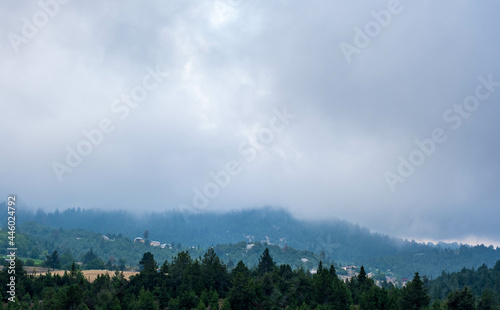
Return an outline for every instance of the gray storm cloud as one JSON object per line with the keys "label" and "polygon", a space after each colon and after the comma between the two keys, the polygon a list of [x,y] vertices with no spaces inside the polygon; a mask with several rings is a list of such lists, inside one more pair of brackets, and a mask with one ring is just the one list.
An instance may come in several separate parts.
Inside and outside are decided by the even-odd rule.
{"label": "gray storm cloud", "polygon": [[[43,0],[30,3],[1,3],[0,84],[0,198],[15,192],[27,206],[49,210],[71,207],[157,211],[184,207],[214,211],[271,205],[285,207],[298,217],[312,219],[337,217],[362,224],[376,231],[422,240],[457,240],[500,243],[498,232],[500,168],[499,157],[500,44],[497,38],[499,4],[458,1],[383,1],[348,3],[340,1],[274,2],[241,0],[121,2]],[[284,109],[297,117],[270,123]],[[432,151],[422,149],[415,141],[433,141]],[[435,129],[441,129],[445,141],[432,140]]]}

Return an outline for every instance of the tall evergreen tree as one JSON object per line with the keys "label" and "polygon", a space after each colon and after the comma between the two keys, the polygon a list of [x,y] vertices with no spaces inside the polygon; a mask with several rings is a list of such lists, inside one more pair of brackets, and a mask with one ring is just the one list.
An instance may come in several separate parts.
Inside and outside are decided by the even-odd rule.
{"label": "tall evergreen tree", "polygon": [[61,264],[57,250],[55,250],[52,254],[47,256],[46,258],[45,265],[50,268],[56,269],[60,268]]}
{"label": "tall evergreen tree", "polygon": [[235,269],[232,270],[231,276],[232,280],[231,281],[232,287],[229,292],[228,296],[228,300],[230,304],[232,309],[241,310],[252,309],[256,309],[256,296],[255,287],[249,271],[247,267],[240,261]]}
{"label": "tall evergreen tree", "polygon": [[147,252],[143,254],[143,257],[139,263],[141,267],[141,273],[148,274],[152,274],[156,273],[158,269],[158,265],[154,259],[154,257],[152,253],[151,252]]}
{"label": "tall evergreen tree", "polygon": [[317,274],[321,274],[323,270],[323,267],[322,260],[320,260],[318,266],[317,270]]}
{"label": "tall evergreen tree", "polygon": [[229,284],[229,276],[227,271],[227,267],[224,265],[216,254],[214,249],[210,247],[204,255],[202,261],[201,268],[203,279],[205,289],[210,290],[210,288],[216,289],[219,292],[224,292]]}
{"label": "tall evergreen tree", "polygon": [[363,265],[362,265],[360,269],[360,271],[358,275],[357,274],[357,279],[358,283],[362,286],[367,280],[367,275]]}
{"label": "tall evergreen tree", "polygon": [[257,270],[260,274],[264,274],[268,272],[271,272],[275,266],[276,265],[273,259],[269,253],[269,249],[267,248],[266,248],[260,258],[258,263]]}
{"label": "tall evergreen tree", "polygon": [[141,270],[139,274],[131,280],[131,285],[136,292],[141,287],[151,291],[160,283],[161,274],[157,272],[158,268],[158,264],[156,262],[152,253],[146,251],[143,256],[139,263]]}
{"label": "tall evergreen tree", "polygon": [[82,259],[83,264],[87,264],[92,261],[99,258],[93,251],[92,247],[83,257],[83,261]]}
{"label": "tall evergreen tree", "polygon": [[424,286],[424,284],[421,279],[418,272],[416,272],[413,280],[408,283],[406,287],[402,291],[402,295],[400,305],[402,309],[414,310],[418,310],[428,306],[430,302],[430,298],[427,294],[427,290]]}

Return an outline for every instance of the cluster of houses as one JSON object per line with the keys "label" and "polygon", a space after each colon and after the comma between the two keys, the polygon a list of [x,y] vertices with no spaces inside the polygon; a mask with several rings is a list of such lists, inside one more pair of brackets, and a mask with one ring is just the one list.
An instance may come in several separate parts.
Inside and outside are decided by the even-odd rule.
{"label": "cluster of houses", "polygon": [[[167,243],[162,244],[158,241],[150,241],[150,246],[152,246],[159,247],[163,249],[165,248],[172,249],[172,245]],[[134,239],[134,243],[144,243],[147,241],[143,238],[141,237],[137,237]]]}

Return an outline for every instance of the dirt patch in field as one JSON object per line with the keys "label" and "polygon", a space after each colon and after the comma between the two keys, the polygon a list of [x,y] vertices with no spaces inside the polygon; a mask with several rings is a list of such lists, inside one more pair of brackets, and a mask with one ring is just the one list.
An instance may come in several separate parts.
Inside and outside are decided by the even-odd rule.
{"label": "dirt patch in field", "polygon": [[[107,273],[110,277],[114,276],[114,272],[109,271],[105,270],[83,270],[82,272],[85,277],[89,282],[93,282],[97,277],[98,275],[102,275]],[[46,274],[49,270],[48,268],[36,267],[27,267],[26,265],[25,269],[28,275],[41,275]],[[124,271],[123,273],[124,277],[128,280],[132,275],[138,274],[138,272],[130,271]],[[65,270],[50,270],[51,274],[57,274],[63,277]]]}

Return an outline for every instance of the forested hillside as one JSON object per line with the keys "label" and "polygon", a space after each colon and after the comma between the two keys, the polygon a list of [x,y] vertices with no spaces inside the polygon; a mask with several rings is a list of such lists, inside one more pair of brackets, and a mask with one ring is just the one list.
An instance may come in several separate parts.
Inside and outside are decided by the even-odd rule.
{"label": "forested hillside", "polygon": [[[111,234],[104,236],[100,234],[79,229],[56,229],[47,227],[34,222],[26,222],[19,226],[17,237],[18,256],[35,259],[44,259],[56,250],[61,261],[61,267],[70,268],[72,260],[87,263],[98,257],[100,262],[93,262],[90,269],[106,268],[113,265],[124,265],[136,267],[143,254],[149,251],[160,261],[170,259],[181,251],[188,251],[192,257],[200,257],[207,250],[200,247],[185,247],[179,242],[172,242],[163,248],[149,245],[148,243],[133,242],[130,238],[120,235]],[[318,265],[319,255],[309,251],[301,251],[290,247],[282,248],[276,245],[265,245],[259,242],[250,243],[242,242],[236,244],[214,245],[213,249],[225,264],[232,268],[237,261],[241,260],[248,266],[253,267],[257,265],[259,256],[267,246],[278,264],[287,264],[294,268],[302,268],[308,270]],[[0,235],[4,248],[7,248],[8,239],[5,230]],[[93,253],[92,258],[85,258],[89,251]]]}
{"label": "forested hillside", "polygon": [[421,244],[371,232],[366,228],[339,220],[310,222],[298,220],[285,211],[267,208],[225,213],[205,213],[195,214],[180,212],[151,213],[138,217],[126,211],[106,211],[74,209],[49,213],[39,210],[35,213],[24,212],[19,214],[18,221],[24,222],[31,220],[55,228],[79,228],[103,234],[121,235],[131,238],[142,236],[147,229],[149,238],[164,243],[180,243],[186,247],[198,247],[205,248],[219,244],[238,243],[242,241],[263,242],[283,248],[286,245],[292,248],[314,252],[320,255],[321,259],[335,262],[345,265],[353,264],[358,265],[364,264],[385,272],[389,269],[402,277],[411,277],[414,271],[436,278],[443,271],[458,271],[464,267],[477,268],[483,264],[492,265],[500,258],[500,250],[491,247],[479,246],[472,247],[455,244]]}
{"label": "forested hillside", "polygon": [[447,273],[443,272],[442,275],[429,283],[429,295],[434,298],[444,299],[451,294],[453,295],[462,294],[470,299],[479,300],[483,300],[484,307],[480,309],[486,309],[486,302],[490,302],[495,301],[495,304],[500,298],[500,260],[491,268],[489,268],[485,265],[480,266],[477,270],[464,268],[459,272]]}
{"label": "forested hillside", "polygon": [[[85,310],[84,305],[90,309],[205,309],[209,307],[217,309],[350,309],[354,306],[364,309],[421,309],[425,308],[447,310],[453,309],[492,310],[498,309],[500,297],[500,260],[490,270],[485,264],[476,269],[463,268],[460,272],[444,272],[433,280],[426,276],[414,275],[412,280],[403,288],[397,288],[384,280],[383,273],[374,272],[369,279],[368,270],[375,271],[374,267],[364,268],[355,276],[344,283],[337,275],[346,273],[337,264],[325,260],[321,261],[320,254],[256,242],[242,242],[234,244],[219,244],[206,250],[198,247],[185,247],[179,242],[171,242],[164,248],[152,246],[147,243],[134,242],[131,238],[122,235],[109,234],[105,235],[80,229],[50,228],[34,222],[25,222],[19,226],[16,242],[19,257],[24,257],[25,262],[43,261],[40,266],[73,270],[63,277],[48,274],[37,278],[18,270],[20,281],[17,286],[20,309],[65,309],[78,307]],[[78,272],[78,268],[119,270],[140,268],[141,273],[127,281],[118,272],[114,277],[102,276],[91,284]],[[475,255],[489,249],[481,247],[475,248],[463,247],[452,251],[454,256],[460,256],[460,251],[469,251]],[[0,275],[1,284],[6,280],[6,268]],[[6,231],[2,230],[0,236],[3,241],[8,240]],[[390,267],[391,261],[379,263]],[[4,302],[9,296],[2,292]],[[74,265],[75,261],[83,262],[80,266]],[[19,267],[23,262],[17,259],[16,263]],[[317,274],[310,274],[312,269],[317,270]],[[35,304],[35,300],[41,300],[40,305]],[[161,272],[151,272],[157,269]]]}
{"label": "forested hillside", "polygon": [[[117,270],[112,277],[105,275],[99,276],[92,284],[88,282],[75,264],[63,276],[47,274],[40,276],[27,275],[20,260],[16,260],[15,272],[16,278],[10,282],[6,266],[0,273],[0,283],[5,287],[7,283],[14,288],[15,296],[5,290],[1,292],[3,302],[8,302],[8,309],[110,309],[118,310],[154,309],[190,309],[211,310],[215,309],[230,310],[271,309],[306,310],[311,309],[410,310],[430,309],[441,310],[498,310],[498,283],[500,260],[492,271],[482,269],[479,273],[490,273],[495,282],[487,283],[479,280],[488,277],[483,275],[469,281],[482,296],[477,298],[468,288],[451,292],[444,298],[431,299],[428,287],[442,288],[449,279],[441,277],[430,283],[422,280],[417,272],[404,288],[397,288],[385,282],[379,288],[367,275],[362,266],[358,275],[344,282],[337,276],[335,267],[319,263],[315,275],[298,268],[294,270],[288,265],[277,265],[267,248],[261,253],[256,268],[249,268],[241,261],[230,271],[221,261],[213,249],[208,249],[201,258],[194,259],[186,252],[180,252],[174,257],[159,264],[152,253],[146,252],[138,263],[141,268],[140,273],[127,280]],[[486,290],[488,285],[492,285],[492,291]]]}

